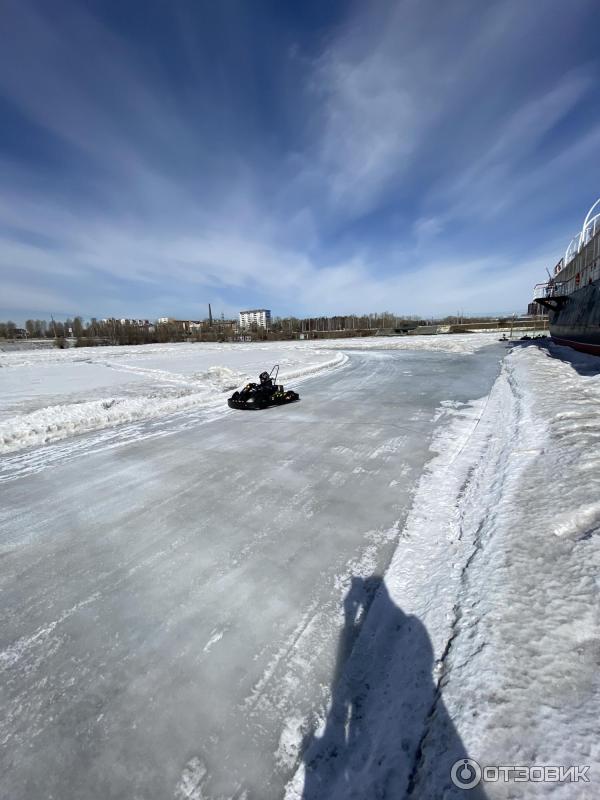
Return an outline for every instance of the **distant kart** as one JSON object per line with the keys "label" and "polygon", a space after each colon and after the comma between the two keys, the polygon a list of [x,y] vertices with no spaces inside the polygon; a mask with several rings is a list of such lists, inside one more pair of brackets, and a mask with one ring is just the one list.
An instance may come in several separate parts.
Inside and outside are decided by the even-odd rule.
{"label": "distant kart", "polygon": [[[299,400],[299,394],[291,390],[285,390],[283,386],[275,383],[279,370],[279,365],[275,365],[270,373],[262,372],[260,378],[260,383],[249,383],[240,391],[236,391],[228,400],[229,408],[244,410],[259,410],[274,406],[288,404]],[[274,371],[276,375],[272,378]]]}

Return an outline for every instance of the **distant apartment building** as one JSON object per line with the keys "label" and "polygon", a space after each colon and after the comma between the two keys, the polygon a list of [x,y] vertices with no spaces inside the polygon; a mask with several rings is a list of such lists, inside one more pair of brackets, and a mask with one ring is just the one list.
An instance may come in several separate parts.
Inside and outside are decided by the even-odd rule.
{"label": "distant apartment building", "polygon": [[134,327],[150,327],[151,325],[150,321],[146,319],[124,318],[104,318],[100,319],[100,323],[107,324],[118,323],[124,326],[126,325]]}
{"label": "distant apartment building", "polygon": [[527,309],[527,316],[547,316],[547,312],[545,308],[539,304],[534,301],[529,303]]}
{"label": "distant apartment building", "polygon": [[159,325],[169,324],[169,325],[177,327],[185,332],[199,334],[197,333],[210,332],[213,327],[217,328],[217,325],[212,326],[208,320],[191,320],[177,319],[169,317],[162,317],[157,320]]}
{"label": "distant apartment building", "polygon": [[183,320],[170,317],[159,317],[156,324],[162,325],[169,324],[190,332],[195,331],[197,332],[203,328],[205,324],[200,320]]}
{"label": "distant apartment building", "polygon": [[269,329],[271,325],[271,311],[266,309],[254,309],[254,310],[239,311],[239,326],[241,330],[250,329],[254,327],[260,328]]}

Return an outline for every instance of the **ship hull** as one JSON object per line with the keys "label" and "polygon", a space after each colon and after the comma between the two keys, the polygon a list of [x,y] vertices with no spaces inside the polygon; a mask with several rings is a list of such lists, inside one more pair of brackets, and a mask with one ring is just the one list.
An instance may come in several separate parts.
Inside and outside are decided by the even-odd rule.
{"label": "ship hull", "polygon": [[575,339],[565,339],[552,335],[552,341],[557,344],[570,347],[581,352],[597,356],[600,356],[600,344],[594,344],[586,342],[582,342]]}
{"label": "ship hull", "polygon": [[568,346],[580,351],[600,356],[600,279],[580,288],[568,296],[563,304],[558,309],[549,311],[549,326],[552,339],[558,344]]}

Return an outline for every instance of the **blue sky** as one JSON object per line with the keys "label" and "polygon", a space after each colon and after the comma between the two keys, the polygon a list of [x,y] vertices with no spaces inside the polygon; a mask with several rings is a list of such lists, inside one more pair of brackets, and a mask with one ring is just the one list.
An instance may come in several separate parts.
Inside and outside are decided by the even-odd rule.
{"label": "blue sky", "polygon": [[598,0],[451,0],[348,1],[286,0],[113,0],[0,0],[0,316],[20,321],[30,316],[205,316],[207,304],[229,316],[244,307],[270,307],[275,315],[309,315],[390,310],[400,314],[492,313],[523,310],[533,286],[558,259],[600,191],[599,8]]}

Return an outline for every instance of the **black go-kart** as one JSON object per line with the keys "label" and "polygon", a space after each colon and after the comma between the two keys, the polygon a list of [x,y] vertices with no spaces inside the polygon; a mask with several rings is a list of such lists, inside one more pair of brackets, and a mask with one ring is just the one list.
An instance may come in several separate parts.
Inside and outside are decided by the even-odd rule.
{"label": "black go-kart", "polygon": [[275,365],[270,373],[264,372],[259,376],[259,383],[249,383],[242,390],[234,392],[228,400],[229,408],[244,410],[258,410],[280,405],[288,404],[299,400],[299,394],[291,390],[285,390],[283,386],[276,383],[280,365]]}

